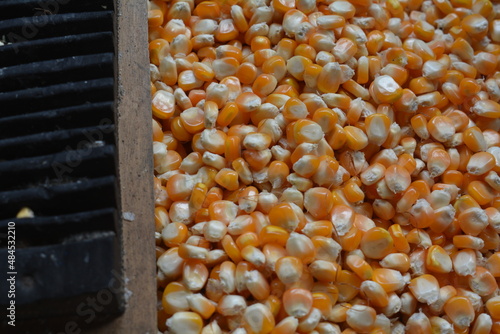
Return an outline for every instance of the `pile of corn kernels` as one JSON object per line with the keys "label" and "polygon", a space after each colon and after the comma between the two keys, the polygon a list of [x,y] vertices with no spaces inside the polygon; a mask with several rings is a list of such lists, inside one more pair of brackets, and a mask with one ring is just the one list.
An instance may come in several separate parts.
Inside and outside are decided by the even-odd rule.
{"label": "pile of corn kernels", "polygon": [[148,9],[155,180],[155,203],[159,333],[182,334],[405,333],[500,333],[500,176],[500,6],[486,0],[170,0],[150,0]]}

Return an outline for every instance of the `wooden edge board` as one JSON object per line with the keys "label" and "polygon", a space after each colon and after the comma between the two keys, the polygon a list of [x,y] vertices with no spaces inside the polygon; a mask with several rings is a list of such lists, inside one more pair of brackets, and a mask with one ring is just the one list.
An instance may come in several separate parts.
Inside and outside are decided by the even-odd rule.
{"label": "wooden edge board", "polygon": [[115,113],[116,129],[118,188],[120,213],[118,231],[121,242],[122,258],[122,267],[125,289],[125,310],[123,314],[112,321],[89,332],[96,334],[112,333],[129,334],[157,334],[156,285],[156,272],[154,228],[153,162],[152,149],[151,104],[150,97],[147,10],[147,2],[131,0],[115,0],[115,62],[116,98]]}

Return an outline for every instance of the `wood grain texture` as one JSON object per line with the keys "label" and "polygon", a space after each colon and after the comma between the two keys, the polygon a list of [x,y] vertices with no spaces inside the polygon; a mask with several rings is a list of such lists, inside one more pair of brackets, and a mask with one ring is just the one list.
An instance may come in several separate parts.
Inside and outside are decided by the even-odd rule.
{"label": "wood grain texture", "polygon": [[119,188],[120,200],[119,235],[121,239],[122,263],[125,280],[126,307],[124,314],[107,324],[91,331],[92,333],[149,334],[157,334],[156,311],[156,271],[154,230],[153,163],[152,148],[151,106],[149,84],[149,71],[147,17],[147,1],[115,0],[115,39],[116,57],[115,61],[116,95],[116,112]]}

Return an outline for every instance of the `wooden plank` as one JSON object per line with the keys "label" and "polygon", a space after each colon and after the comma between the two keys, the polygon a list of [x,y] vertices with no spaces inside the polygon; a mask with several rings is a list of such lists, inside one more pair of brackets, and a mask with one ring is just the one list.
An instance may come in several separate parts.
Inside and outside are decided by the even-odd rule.
{"label": "wooden plank", "polygon": [[116,92],[116,114],[119,186],[121,218],[118,230],[121,241],[126,308],[124,314],[111,322],[91,332],[98,334],[110,333],[131,334],[157,334],[156,313],[156,263],[155,259],[153,173],[151,111],[150,99],[147,18],[147,3],[143,1],[127,0],[115,0],[115,4]]}

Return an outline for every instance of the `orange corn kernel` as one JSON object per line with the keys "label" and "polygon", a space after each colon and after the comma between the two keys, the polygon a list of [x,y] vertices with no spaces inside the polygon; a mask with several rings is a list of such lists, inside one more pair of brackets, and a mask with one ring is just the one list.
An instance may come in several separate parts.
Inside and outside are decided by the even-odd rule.
{"label": "orange corn kernel", "polygon": [[367,257],[375,259],[382,259],[387,255],[393,250],[394,244],[393,240],[389,232],[382,228],[378,227],[374,227],[364,233],[360,244],[360,248]]}
{"label": "orange corn kernel", "polygon": [[372,280],[377,283],[381,285],[386,292],[390,293],[398,290],[402,288],[405,284],[402,276],[400,272],[396,270],[385,268],[378,268],[373,270],[373,276]]}
{"label": "orange corn kernel", "polygon": [[373,274],[373,270],[369,264],[359,256],[355,255],[349,255],[346,259],[346,263],[349,268],[357,275],[363,280],[369,280],[372,278]]}

